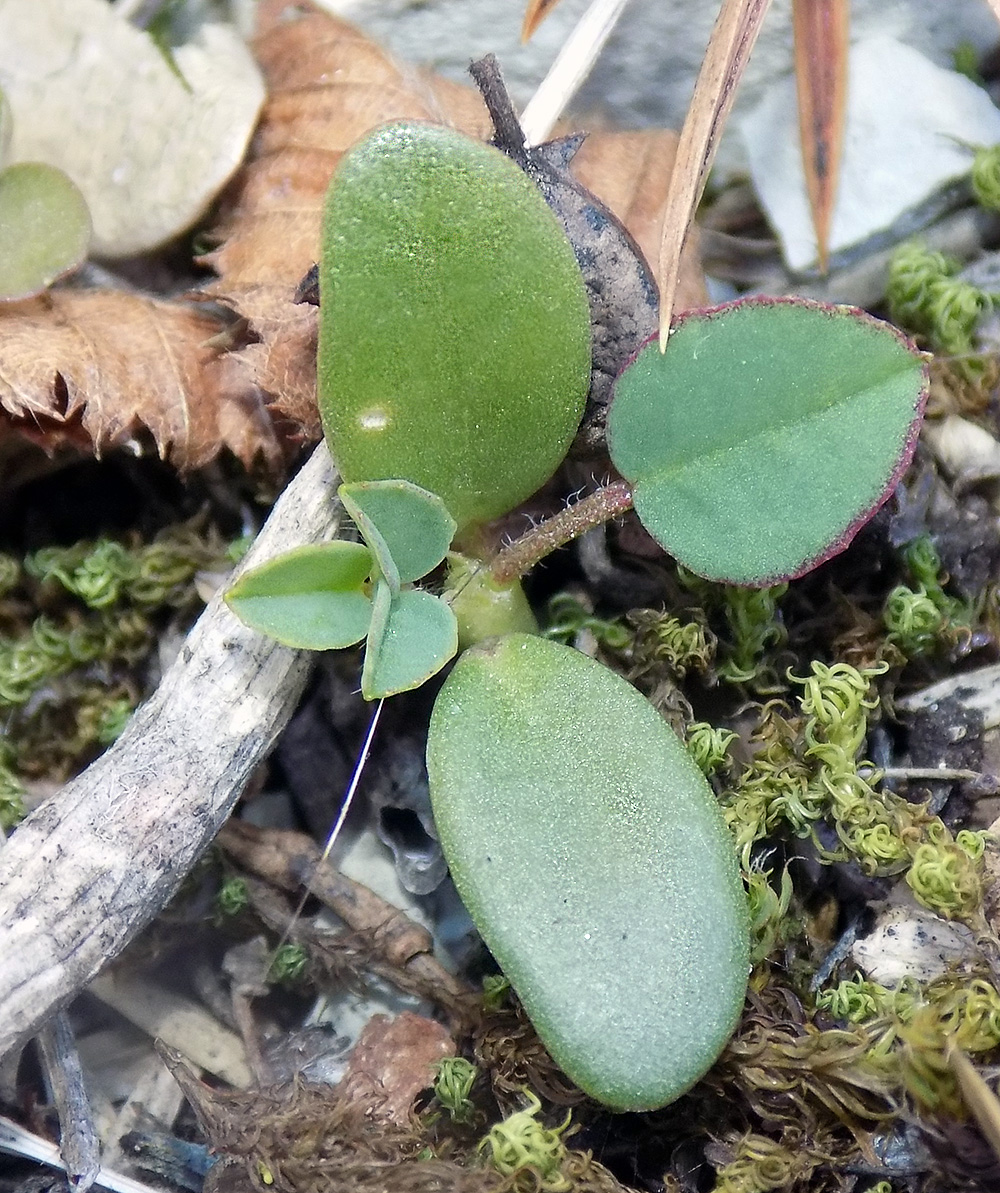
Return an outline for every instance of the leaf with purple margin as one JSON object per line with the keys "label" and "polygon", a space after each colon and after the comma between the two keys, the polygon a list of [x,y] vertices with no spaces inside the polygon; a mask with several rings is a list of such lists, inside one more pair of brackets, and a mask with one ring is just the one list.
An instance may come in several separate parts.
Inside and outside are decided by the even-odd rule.
{"label": "leaf with purple margin", "polygon": [[652,341],[643,347],[618,378],[608,426],[611,460],[632,485],[635,509],[644,526],[667,552],[696,574],[722,582],[762,586],[802,574],[845,547],[888,496],[913,453],[929,380],[924,358],[898,331],[854,308],[834,307],[799,299],[751,299],[685,315],[676,322],[665,354]]}

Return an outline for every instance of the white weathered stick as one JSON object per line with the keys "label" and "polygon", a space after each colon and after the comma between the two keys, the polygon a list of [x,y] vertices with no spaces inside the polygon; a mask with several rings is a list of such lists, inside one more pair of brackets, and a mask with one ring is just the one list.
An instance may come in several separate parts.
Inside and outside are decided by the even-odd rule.
{"label": "white weathered stick", "polygon": [[[120,740],[87,770],[29,816],[9,838],[0,856],[0,1056],[28,1040],[156,915],[224,823],[254,766],[263,759],[291,712],[305,682],[309,658],[250,631],[229,612],[219,593],[208,605],[153,697],[138,709]],[[334,471],[322,444],[281,497],[242,566],[255,566],[294,545],[325,540],[336,533],[340,507],[334,496]]]}
{"label": "white weathered stick", "polygon": [[612,32],[628,0],[594,0],[560,50],[554,63],[523,111],[520,119],[527,145],[537,145],[548,137],[569,102],[586,79],[609,36]]}
{"label": "white weathered stick", "polygon": [[[64,1171],[65,1165],[60,1155],[58,1146],[24,1129],[12,1120],[0,1115],[0,1152],[28,1158]],[[117,1193],[160,1193],[160,1186],[152,1186],[107,1168],[101,1168],[97,1173],[96,1184]]]}

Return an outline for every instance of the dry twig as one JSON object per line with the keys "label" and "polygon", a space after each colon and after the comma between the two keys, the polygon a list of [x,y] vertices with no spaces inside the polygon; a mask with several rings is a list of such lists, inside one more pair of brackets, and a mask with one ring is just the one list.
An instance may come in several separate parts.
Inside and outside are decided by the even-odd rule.
{"label": "dry twig", "polygon": [[[125,733],[108,752],[19,826],[0,854],[0,1055],[26,1042],[161,910],[231,811],[253,767],[265,757],[294,706],[306,678],[308,658],[249,630],[230,613],[217,593],[151,699],[137,711]],[[321,446],[280,498],[243,566],[256,566],[296,543],[318,542],[335,534],[338,520],[333,490],[334,475],[325,446]]]}
{"label": "dry twig", "polygon": [[223,827],[218,843],[233,858],[256,875],[286,890],[296,892],[303,886],[340,917],[354,933],[363,934],[374,955],[382,960],[367,962],[371,970],[403,987],[435,1000],[459,1018],[470,1010],[470,990],[442,967],[432,954],[433,942],[429,933],[371,890],[340,873],[322,858],[320,849],[308,835],[289,831],[263,830],[241,821],[232,821]]}

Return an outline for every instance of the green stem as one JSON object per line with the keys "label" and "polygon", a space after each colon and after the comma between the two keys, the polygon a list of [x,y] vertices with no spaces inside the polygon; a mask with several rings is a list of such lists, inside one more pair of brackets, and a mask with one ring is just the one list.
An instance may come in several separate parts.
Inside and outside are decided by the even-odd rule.
{"label": "green stem", "polygon": [[492,563],[490,571],[494,583],[500,587],[510,584],[524,575],[551,552],[592,529],[632,509],[632,492],[628,483],[622,480],[608,484],[538,525],[500,551]]}

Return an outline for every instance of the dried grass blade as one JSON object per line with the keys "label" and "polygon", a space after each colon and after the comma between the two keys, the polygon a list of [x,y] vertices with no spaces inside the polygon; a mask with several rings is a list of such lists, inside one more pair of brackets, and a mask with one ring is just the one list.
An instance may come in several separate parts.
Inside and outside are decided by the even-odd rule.
{"label": "dried grass blade", "polygon": [[996,1155],[1000,1159],[1000,1099],[965,1054],[956,1047],[952,1047],[947,1054],[948,1063],[961,1091],[964,1102]]}
{"label": "dried grass blade", "polygon": [[700,70],[681,134],[665,207],[658,271],[660,294],[660,348],[665,350],[676,294],[681,251],[707,178],[736,90],[771,0],[723,0]]}
{"label": "dried grass blade", "polygon": [[586,79],[629,0],[593,0],[590,5],[566,39],[555,60],[521,115],[521,124],[528,145],[536,145],[547,139],[570,100]]}
{"label": "dried grass blade", "polygon": [[850,0],[793,0],[793,22],[800,135],[803,163],[820,265],[824,273],[827,267],[829,236],[842,151],[847,88]]}
{"label": "dried grass blade", "polygon": [[528,42],[542,22],[556,6],[559,0],[529,0],[525,10],[521,31],[521,37],[522,43]]}

